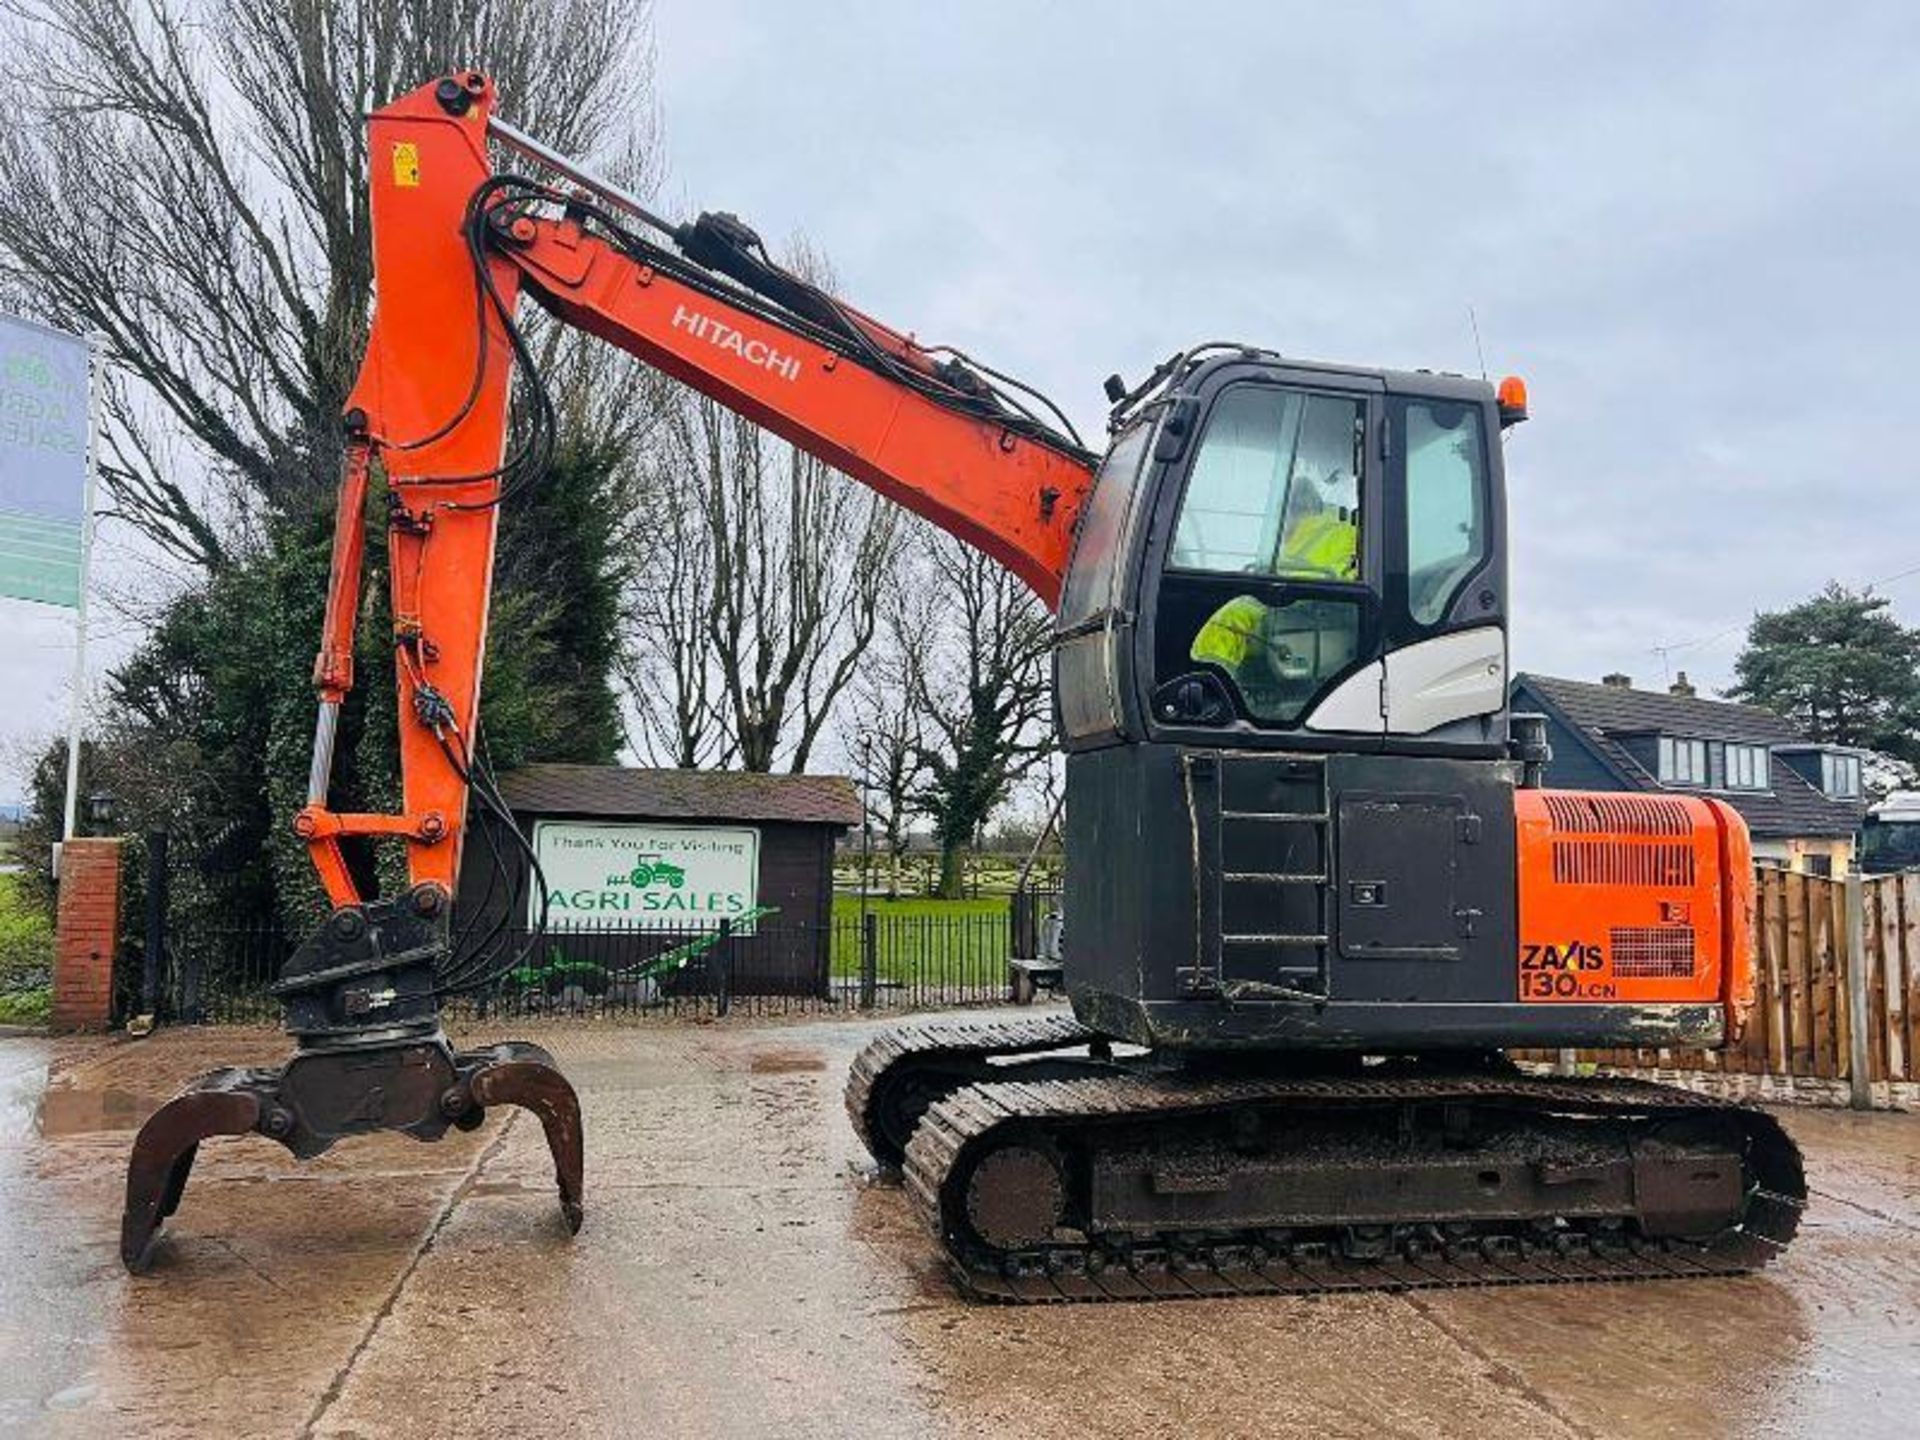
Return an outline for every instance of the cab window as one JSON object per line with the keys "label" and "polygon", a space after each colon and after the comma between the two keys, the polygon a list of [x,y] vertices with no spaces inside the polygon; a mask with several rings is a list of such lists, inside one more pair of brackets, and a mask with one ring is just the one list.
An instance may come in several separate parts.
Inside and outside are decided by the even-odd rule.
{"label": "cab window", "polygon": [[1123,720],[1116,680],[1115,640],[1100,620],[1121,608],[1128,578],[1143,461],[1152,426],[1138,422],[1116,440],[1100,470],[1080,520],[1077,539],[1057,615],[1054,679],[1060,722],[1069,738],[1078,741],[1119,733]]}
{"label": "cab window", "polygon": [[1486,462],[1481,408],[1477,405],[1434,401],[1409,401],[1404,405],[1402,426],[1405,440],[1408,610],[1417,625],[1433,625],[1444,618],[1463,584],[1486,561],[1489,541],[1486,511]]}
{"label": "cab window", "polygon": [[1228,389],[1216,403],[1188,483],[1168,563],[1175,569],[1351,581],[1358,578],[1359,534],[1358,466],[1361,407],[1354,400],[1255,386]]}
{"label": "cab window", "polygon": [[1071,565],[1064,584],[1057,622],[1059,629],[1069,629],[1118,604],[1141,463],[1151,426],[1141,423],[1116,441],[1101,467],[1086,507]]}
{"label": "cab window", "polygon": [[1291,726],[1362,656],[1371,611],[1361,581],[1361,495],[1365,408],[1362,399],[1256,385],[1229,387],[1214,403],[1191,465],[1161,579],[1154,630],[1156,716],[1163,721],[1217,725],[1240,715],[1260,725]]}

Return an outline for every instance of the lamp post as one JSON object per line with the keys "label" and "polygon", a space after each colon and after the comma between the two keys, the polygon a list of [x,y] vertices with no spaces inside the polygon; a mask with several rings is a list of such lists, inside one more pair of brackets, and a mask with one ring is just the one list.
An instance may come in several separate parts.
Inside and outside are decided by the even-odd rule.
{"label": "lamp post", "polygon": [[871,735],[862,735],[861,746],[862,862],[861,867],[861,904],[862,924],[864,929],[870,901],[871,879],[871,862],[872,818],[870,800],[871,754],[872,744]]}
{"label": "lamp post", "polygon": [[870,911],[872,818],[870,800],[872,736],[862,735],[861,750],[862,861],[860,886],[861,954],[859,1002],[862,1009],[870,1009],[875,1002],[877,986],[877,936],[874,918]]}

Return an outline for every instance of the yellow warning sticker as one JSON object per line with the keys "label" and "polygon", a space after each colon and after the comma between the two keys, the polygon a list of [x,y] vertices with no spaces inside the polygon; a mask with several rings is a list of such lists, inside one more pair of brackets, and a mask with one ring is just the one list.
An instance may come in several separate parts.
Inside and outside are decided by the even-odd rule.
{"label": "yellow warning sticker", "polygon": [[392,148],[392,159],[394,184],[399,187],[418,187],[420,183],[419,154],[417,143],[411,142],[395,142]]}

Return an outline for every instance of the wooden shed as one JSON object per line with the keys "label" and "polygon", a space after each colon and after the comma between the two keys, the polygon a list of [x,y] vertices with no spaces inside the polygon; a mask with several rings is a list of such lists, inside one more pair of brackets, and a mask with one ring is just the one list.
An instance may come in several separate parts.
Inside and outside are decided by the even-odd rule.
{"label": "wooden shed", "polygon": [[[702,988],[716,982],[705,942],[728,921],[727,983],[735,994],[825,994],[829,988],[834,844],[838,837],[861,821],[860,798],[847,777],[539,763],[502,775],[501,790],[518,823],[519,841],[476,806],[462,865],[454,925],[472,936],[499,924],[514,932],[531,927],[538,905],[528,854],[537,855],[548,895],[546,965],[571,967],[587,978],[643,979],[666,989]],[[686,950],[701,961],[654,974],[648,957]]]}

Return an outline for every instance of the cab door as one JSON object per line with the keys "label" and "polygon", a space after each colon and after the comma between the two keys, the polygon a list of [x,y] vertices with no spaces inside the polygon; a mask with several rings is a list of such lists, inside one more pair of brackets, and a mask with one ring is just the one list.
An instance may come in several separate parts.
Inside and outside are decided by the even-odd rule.
{"label": "cab door", "polygon": [[1247,368],[1193,399],[1201,423],[1162,483],[1143,571],[1142,676],[1150,722],[1161,738],[1233,744],[1300,743],[1322,727],[1307,722],[1330,697],[1362,687],[1364,703],[1340,705],[1339,743],[1351,749],[1357,737],[1378,737],[1385,727],[1379,676],[1381,652],[1382,495],[1375,438],[1383,417],[1379,387],[1359,377],[1278,374]]}
{"label": "cab door", "polygon": [[1507,696],[1503,487],[1492,416],[1486,403],[1474,399],[1395,394],[1387,400],[1387,440],[1383,642],[1385,647],[1383,689],[1388,733],[1397,739],[1449,735],[1456,740],[1503,741]]}

